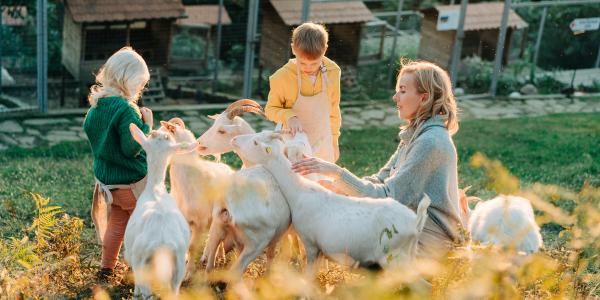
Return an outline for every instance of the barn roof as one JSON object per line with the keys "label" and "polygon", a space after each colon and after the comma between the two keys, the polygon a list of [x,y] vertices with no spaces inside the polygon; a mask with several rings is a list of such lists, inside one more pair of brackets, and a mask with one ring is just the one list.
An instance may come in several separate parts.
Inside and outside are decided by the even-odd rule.
{"label": "barn roof", "polygon": [[180,0],[86,0],[67,0],[68,6],[73,16],[75,22],[80,23],[127,21],[156,19],[173,18],[179,18],[185,11],[183,6]]}
{"label": "barn roof", "polygon": [[[25,17],[27,17],[27,8],[24,6],[2,6],[2,24],[0,25],[7,26],[23,26],[27,24]],[[17,13],[16,18],[8,11]]]}
{"label": "barn roof", "polygon": [[[504,3],[476,3],[474,4],[468,4],[464,27],[464,31],[471,31],[491,29],[496,29],[501,27],[501,23],[504,7]],[[527,27],[528,25],[512,8],[509,11],[508,27]],[[438,11],[457,10],[461,8],[457,5],[452,6],[446,5],[444,6],[435,6],[434,9]],[[420,10],[426,13],[434,8],[425,8]]]}
{"label": "barn roof", "polygon": [[[312,3],[310,9],[309,20],[325,24],[350,23],[366,22],[376,20],[371,12],[362,1],[354,1],[338,2],[334,2]],[[270,2],[283,20],[285,24],[292,26],[301,24],[302,6],[303,1],[293,0],[270,0]]]}
{"label": "barn roof", "polygon": [[[195,26],[207,24],[210,25],[218,25],[218,15],[219,5],[185,5],[185,11],[188,17],[183,19],[178,19],[176,24],[183,26]],[[222,24],[227,25],[232,23],[230,16],[228,14],[227,10],[223,6],[222,15]]]}

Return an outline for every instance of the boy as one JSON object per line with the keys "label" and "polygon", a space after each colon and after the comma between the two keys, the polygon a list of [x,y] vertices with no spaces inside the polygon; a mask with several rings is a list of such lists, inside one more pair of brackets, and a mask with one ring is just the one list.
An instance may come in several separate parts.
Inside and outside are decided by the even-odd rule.
{"label": "boy", "polygon": [[292,38],[292,50],[297,59],[291,60],[270,77],[270,90],[265,111],[270,120],[276,122],[280,121],[295,134],[299,131],[306,131],[311,146],[316,144],[321,146],[313,155],[330,162],[335,162],[339,157],[338,139],[340,134],[341,116],[339,107],[340,97],[340,81],[341,71],[338,65],[323,55],[327,49],[328,35],[323,26],[312,23],[304,23],[294,30]]}

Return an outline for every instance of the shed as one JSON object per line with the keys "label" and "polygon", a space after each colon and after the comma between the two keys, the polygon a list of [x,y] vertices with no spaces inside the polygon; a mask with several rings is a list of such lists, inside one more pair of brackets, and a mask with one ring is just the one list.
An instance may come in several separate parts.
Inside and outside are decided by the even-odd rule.
{"label": "shed", "polygon": [[27,8],[24,6],[1,6],[2,14],[2,20],[1,25],[4,26],[16,27],[28,25],[27,16]]}
{"label": "shed", "polygon": [[167,76],[169,63],[173,23],[179,18],[184,17],[184,8],[180,0],[130,0],[126,1],[116,0],[65,0],[65,7],[62,50],[62,64],[75,79],[85,84],[94,83],[94,76],[109,57],[121,48],[129,45],[139,53],[153,71],[160,71],[162,76]]}
{"label": "shed", "polygon": [[[468,56],[477,55],[486,60],[493,61],[495,57],[497,41],[501,25],[504,3],[477,3],[468,5],[464,27],[465,36],[461,53],[461,59]],[[450,66],[456,30],[437,31],[438,12],[461,9],[459,5],[446,5],[419,9],[424,14],[422,23],[420,44],[418,58],[438,64],[442,68],[448,70]],[[511,49],[513,41],[513,35],[516,29],[527,28],[528,24],[510,8],[505,49]],[[503,64],[505,65],[521,58],[525,45],[525,37],[521,42],[520,50],[516,55],[512,55],[508,50],[503,52]],[[525,31],[523,37],[527,36]]]}
{"label": "shed", "polygon": [[[324,24],[329,34],[329,47],[325,55],[341,66],[355,67],[358,63],[362,33],[365,22],[374,21],[375,17],[362,1],[349,1],[339,2],[332,2],[312,3],[310,9],[309,20],[318,23]],[[292,0],[269,0],[263,9],[264,13],[261,37],[260,58],[260,64],[269,70],[274,71],[282,67],[292,57],[291,40],[293,28],[301,24],[302,8],[302,1]]]}
{"label": "shed", "polygon": [[[206,41],[204,52],[201,58],[195,57],[191,57],[182,53],[172,53],[171,62],[171,69],[188,70],[197,70],[199,65],[206,67],[210,45],[211,43],[215,46],[216,42],[219,9],[219,5],[185,5],[185,11],[187,18],[177,20],[175,24],[176,28],[175,34],[184,30],[188,30],[195,35],[200,36]],[[225,7],[223,5],[221,25],[230,25],[232,21]]]}

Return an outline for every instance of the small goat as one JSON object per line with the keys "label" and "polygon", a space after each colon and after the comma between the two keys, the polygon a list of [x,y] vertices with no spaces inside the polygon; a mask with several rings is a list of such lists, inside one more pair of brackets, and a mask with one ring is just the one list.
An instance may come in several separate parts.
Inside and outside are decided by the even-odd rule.
{"label": "small goat", "polygon": [[[283,138],[279,133],[264,133],[239,136],[231,141],[233,148],[248,159],[267,168],[273,175],[289,205],[293,224],[305,247],[307,261],[305,272],[310,280],[314,278],[318,259],[324,255],[346,265],[368,266],[377,264],[383,268],[388,268],[387,254],[392,255],[399,266],[407,268],[413,275],[418,276],[413,264],[417,250],[419,237],[427,217],[427,209],[431,200],[426,196],[420,201],[416,214],[410,209],[391,198],[379,199],[349,197],[332,193],[318,184],[308,180],[297,174],[291,168],[291,163],[283,154]],[[391,238],[381,234],[386,228],[395,230]],[[418,277],[419,284],[431,287]]]}
{"label": "small goat", "polygon": [[501,195],[493,199],[486,201],[480,201],[472,211],[468,206],[469,202],[482,199],[471,197],[466,197],[465,193],[469,188],[460,191],[463,223],[467,224],[473,241],[484,244],[513,246],[517,251],[522,251],[528,254],[536,253],[543,244],[539,226],[536,224],[533,210],[529,201],[522,197]]}
{"label": "small goat", "polygon": [[[204,231],[210,228],[214,203],[222,201],[226,184],[234,171],[226,164],[207,161],[203,159],[195,151],[183,155],[173,156],[171,160],[170,176],[171,184],[171,195],[192,229],[192,236],[189,246],[185,280],[189,280],[193,275],[195,267],[195,256],[200,244]],[[159,130],[170,133],[178,143],[197,143],[194,134],[186,128],[184,122],[178,118],[174,118],[168,122],[162,121]],[[232,244],[224,242],[224,251],[230,251]],[[206,260],[206,253],[203,254],[201,261]]]}
{"label": "small goat", "polygon": [[147,139],[142,131],[133,124],[130,124],[130,130],[134,138],[146,150],[148,167],[147,184],[139,198],[127,225],[124,237],[125,253],[125,258],[133,269],[135,280],[135,287],[134,298],[140,297],[144,299],[151,296],[151,280],[154,276],[163,285],[177,295],[185,270],[185,254],[190,241],[190,229],[184,217],[172,198],[168,193],[164,183],[169,158],[174,154],[182,154],[194,151],[198,148],[198,143],[184,144],[179,144],[175,142],[172,136],[164,132],[153,131]]}
{"label": "small goat", "polygon": [[[231,176],[228,188],[222,203],[216,203],[213,212],[213,219],[205,252],[209,256],[206,269],[207,274],[214,269],[214,261],[217,248],[221,240],[234,238],[236,249],[242,251],[231,269],[242,275],[247,266],[251,262],[266,249],[267,255],[266,271],[270,271],[274,258],[276,245],[291,225],[291,216],[289,208],[274,179],[269,171],[241,157],[245,167]],[[230,143],[232,138],[240,134],[255,133],[250,125],[237,115],[246,112],[254,112],[266,118],[258,104],[250,100],[240,100],[244,104],[251,105],[236,108],[211,117],[215,120],[213,126],[197,139],[200,144],[199,152],[203,155],[219,155],[233,150]]]}

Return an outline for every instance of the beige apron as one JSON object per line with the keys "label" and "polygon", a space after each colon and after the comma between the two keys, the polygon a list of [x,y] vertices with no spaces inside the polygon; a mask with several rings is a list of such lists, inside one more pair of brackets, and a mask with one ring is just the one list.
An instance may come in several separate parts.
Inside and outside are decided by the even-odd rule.
{"label": "beige apron", "polygon": [[301,75],[301,71],[297,65],[298,90],[299,89],[297,98],[291,110],[296,114],[302,126],[303,130],[306,131],[310,145],[320,144],[320,148],[312,155],[333,163],[335,162],[333,143],[333,136],[331,130],[330,120],[331,110],[331,102],[328,95],[326,87],[332,85],[328,78],[325,67],[321,64],[322,91],[314,96],[303,96],[301,93],[301,86],[302,82]]}
{"label": "beige apron", "polygon": [[141,180],[132,184],[118,185],[106,185],[95,178],[96,183],[93,198],[92,212],[91,213],[98,239],[98,244],[102,245],[106,231],[111,210],[111,205],[113,202],[112,194],[110,192],[111,189],[131,189],[137,201],[145,188],[147,180],[147,176]]}

